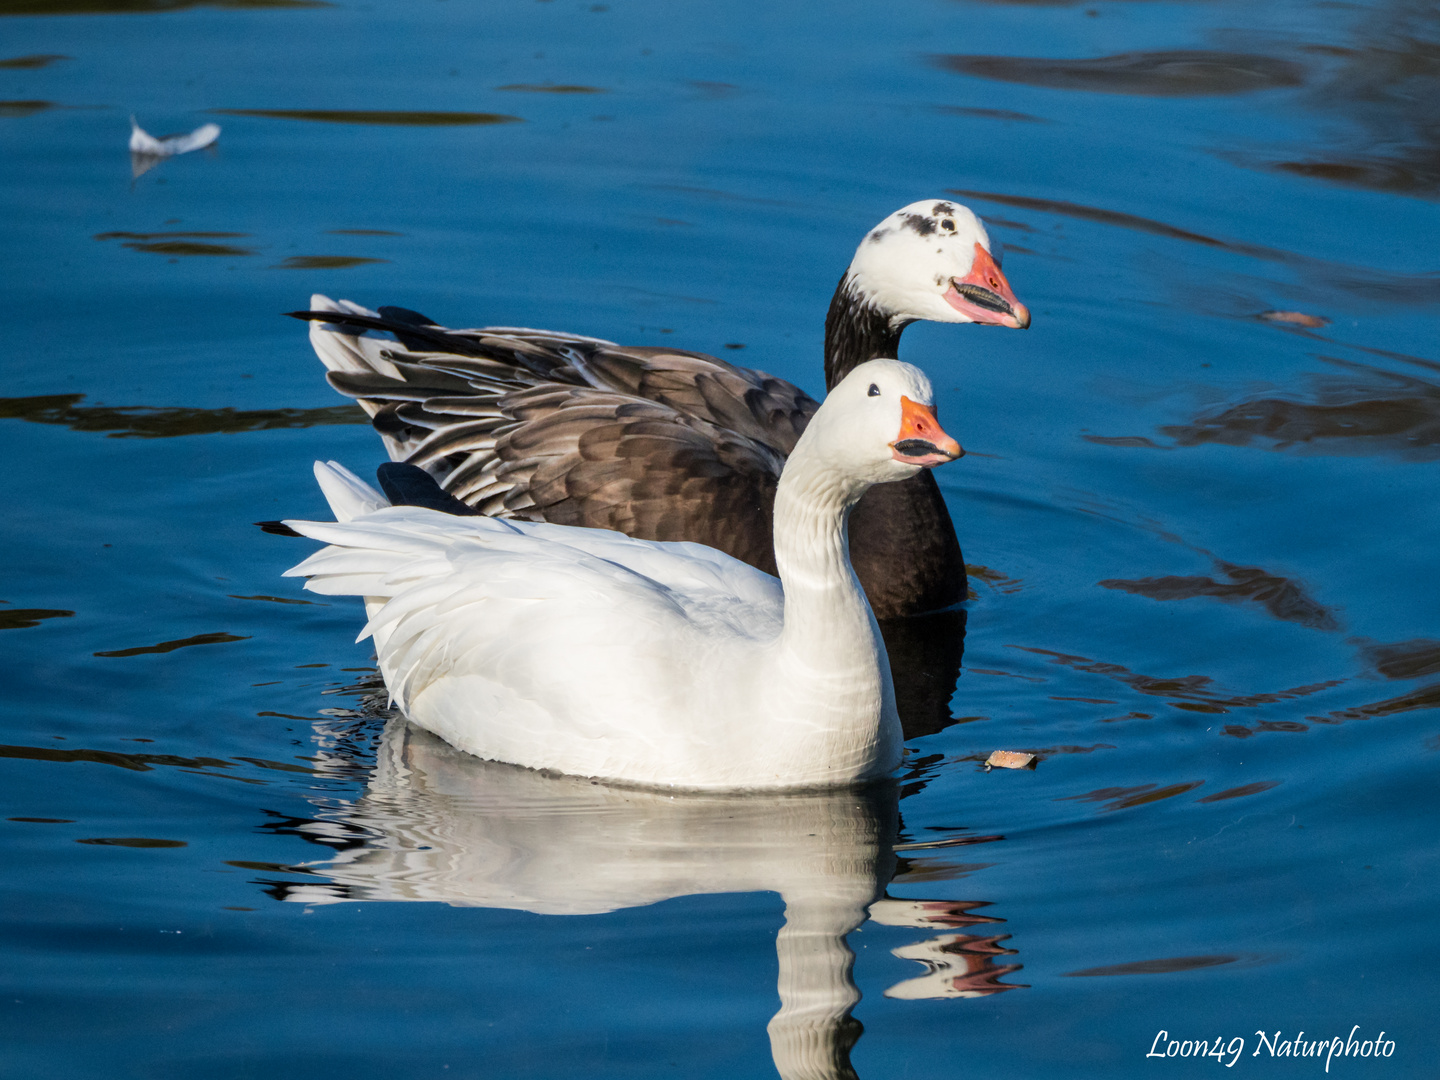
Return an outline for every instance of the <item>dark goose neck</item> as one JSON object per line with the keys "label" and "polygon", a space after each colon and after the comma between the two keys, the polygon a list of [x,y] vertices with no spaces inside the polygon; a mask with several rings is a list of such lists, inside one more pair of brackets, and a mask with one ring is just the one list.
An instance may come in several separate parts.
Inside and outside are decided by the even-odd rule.
{"label": "dark goose neck", "polygon": [[[902,482],[879,485],[866,493],[852,514],[849,524],[851,561],[878,619],[893,619],[948,607],[965,599],[967,582],[963,557],[944,498],[932,474],[927,471]],[[826,319],[825,368],[827,392],[859,364],[878,357],[897,357],[900,337],[909,320],[893,320],[860,292],[847,270],[835,293]]]}
{"label": "dark goose neck", "polygon": [[881,357],[896,358],[901,333],[910,320],[902,321],[892,327],[892,319],[859,291],[847,270],[836,289],[826,318],[825,335],[825,374],[827,391],[831,389],[859,364]]}

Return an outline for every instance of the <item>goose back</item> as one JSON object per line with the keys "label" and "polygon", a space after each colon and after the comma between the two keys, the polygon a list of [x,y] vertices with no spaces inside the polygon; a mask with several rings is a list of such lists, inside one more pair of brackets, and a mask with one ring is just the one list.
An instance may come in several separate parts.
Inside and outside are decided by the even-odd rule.
{"label": "goose back", "polygon": [[[311,338],[333,388],[362,404],[393,459],[424,467],[454,496],[487,516],[616,530],[644,540],[701,542],[771,574],[776,572],[771,533],[776,486],[785,461],[819,404],[786,380],[699,353],[672,349],[623,347],[601,339],[521,328],[446,329],[405,308],[368,309],[316,295],[312,311],[294,313],[311,321]],[[965,595],[963,558],[942,496],[931,475],[926,474],[868,491],[850,519],[852,564],[879,618],[888,619],[954,604]],[[918,523],[895,537],[895,521]],[[389,332],[395,341],[366,335],[373,331]]]}

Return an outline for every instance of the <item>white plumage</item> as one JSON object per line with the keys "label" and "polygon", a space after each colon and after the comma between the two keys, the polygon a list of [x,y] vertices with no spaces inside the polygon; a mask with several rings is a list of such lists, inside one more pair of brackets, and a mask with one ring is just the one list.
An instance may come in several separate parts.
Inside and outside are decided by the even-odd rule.
{"label": "white plumage", "polygon": [[785,468],[776,501],[776,556],[784,583],[720,552],[694,543],[641,541],[610,531],[445,514],[424,508],[383,506],[384,497],[336,465],[317,465],[317,475],[338,519],[336,523],[288,522],[295,530],[330,545],[288,572],[319,593],[365,596],[370,619],[361,636],[373,636],[381,669],[393,698],[414,722],[476,756],[571,774],[686,788],[798,787],[846,783],[886,775],[898,764],[901,738],[883,640],[849,564],[844,526],[849,510],[871,484],[902,479],[961,452],[934,423],[928,379],[911,366],[883,359],[860,366],[830,396],[807,428]]}

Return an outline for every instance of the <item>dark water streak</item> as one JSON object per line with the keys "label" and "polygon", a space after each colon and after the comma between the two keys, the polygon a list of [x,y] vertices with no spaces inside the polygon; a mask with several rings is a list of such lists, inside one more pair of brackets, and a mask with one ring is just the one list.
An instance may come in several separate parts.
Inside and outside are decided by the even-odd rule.
{"label": "dark water streak", "polygon": [[0,69],[40,69],[58,61],[73,59],[69,56],[58,54],[30,54],[0,61]]}
{"label": "dark water streak", "polygon": [[212,434],[229,434],[305,428],[314,426],[370,423],[367,415],[355,405],[339,405],[308,409],[291,408],[256,410],[129,406],[81,406],[86,395],[77,393],[0,399],[0,420],[17,419],[40,424],[61,425],[77,431],[103,433],[112,438],[165,438]]}
{"label": "dark water streak", "polygon": [[1187,97],[1241,94],[1267,89],[1302,86],[1305,72],[1299,64],[1265,55],[1195,50],[1172,50],[1149,52],[1134,52],[1081,60],[1063,60],[1004,56],[932,55],[931,62],[942,69],[964,75],[1047,88],[1157,97]]}
{"label": "dark water streak", "polygon": [[435,127],[485,125],[496,125],[523,122],[522,118],[504,114],[477,112],[367,110],[281,110],[216,108],[208,111],[215,114],[340,124]]}
{"label": "dark water streak", "polygon": [[1228,602],[1250,601],[1260,605],[1275,618],[1319,630],[1332,631],[1340,628],[1340,623],[1332,612],[1309,597],[1300,583],[1257,567],[1242,567],[1216,559],[1217,567],[1229,580],[1222,582],[1199,576],[1174,576],[1152,577],[1133,580],[1108,579],[1097,582],[1100,587],[1118,590],[1162,601],[1169,601],[1208,597]]}
{"label": "dark water streak", "polygon": [[0,749],[0,759],[26,760],[65,764],[79,762],[108,765],[136,772],[147,772],[158,766],[193,769],[234,769],[237,761],[267,770],[309,774],[314,774],[314,769],[272,760],[249,757],[240,757],[233,760],[204,756],[195,757],[168,754],[130,753],[91,749],[69,749],[15,745],[2,745]]}
{"label": "dark water streak", "polygon": [[274,268],[280,269],[323,270],[344,269],[362,265],[384,263],[390,260],[368,257],[327,255],[291,256]]}
{"label": "dark water streak", "polygon": [[116,658],[131,657],[141,655],[164,654],[184,648],[228,643],[249,640],[249,636],[242,636],[221,632],[214,632],[163,642],[153,645],[97,652],[92,654],[97,657]]}
{"label": "dark water streak", "polygon": [[49,619],[71,617],[75,615],[75,611],[59,609],[35,609],[2,607],[0,611],[0,630],[21,629],[32,628],[40,625],[42,621]]}
{"label": "dark water streak", "polygon": [[321,8],[334,6],[324,0],[0,0],[0,16],[110,15],[115,14],[150,14],[185,10],[195,8],[242,9],[292,9]]}
{"label": "dark water streak", "polygon": [[1393,454],[1410,461],[1431,461],[1440,455],[1440,381],[1405,375],[1333,357],[1322,356],[1318,359],[1348,372],[1343,376],[1312,376],[1315,401],[1301,401],[1275,396],[1254,397],[1201,416],[1185,425],[1164,425],[1158,430],[1180,448],[1209,444],[1247,446],[1261,440],[1269,441],[1271,449],[1353,454]]}

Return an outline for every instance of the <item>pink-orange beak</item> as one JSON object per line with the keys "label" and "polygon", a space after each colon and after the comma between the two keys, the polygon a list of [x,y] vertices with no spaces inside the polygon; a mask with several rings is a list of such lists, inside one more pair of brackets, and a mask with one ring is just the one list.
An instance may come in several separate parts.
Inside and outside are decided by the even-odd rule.
{"label": "pink-orange beak", "polygon": [[980,243],[976,242],[974,261],[970,273],[963,278],[952,279],[950,287],[943,295],[948,304],[976,323],[984,325],[997,325],[1020,329],[1028,328],[1031,318],[1028,309],[1018,301],[1010,285],[992,256]]}
{"label": "pink-orange beak", "polygon": [[933,467],[963,456],[964,452],[958,443],[942,430],[932,407],[917,403],[901,395],[901,428],[896,440],[891,443],[893,459],[901,462],[926,467]]}

